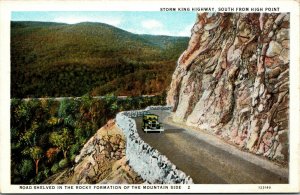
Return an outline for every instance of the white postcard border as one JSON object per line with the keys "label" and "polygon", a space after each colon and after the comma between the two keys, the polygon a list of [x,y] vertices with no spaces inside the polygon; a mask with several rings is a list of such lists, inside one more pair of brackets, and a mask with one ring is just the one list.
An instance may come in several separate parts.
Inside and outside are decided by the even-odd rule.
{"label": "white postcard border", "polygon": [[[97,1],[24,1],[26,0],[8,1],[0,1],[0,87],[1,91],[0,100],[0,129],[1,167],[0,192],[5,193],[66,193],[170,193],[206,193],[235,192],[242,193],[257,192],[261,193],[268,192],[299,192],[299,178],[300,174],[299,165],[300,161],[299,157],[300,152],[299,147],[300,127],[299,123],[300,119],[299,92],[299,11],[299,2],[291,0],[279,1],[216,1],[193,0],[185,1],[158,1],[154,0],[140,1],[113,1],[109,0]],[[144,185],[140,185],[141,189],[136,189],[135,185],[106,185],[109,186],[121,186],[121,190],[115,189],[103,190],[93,189],[96,185],[80,185],[93,188],[91,189],[76,189],[76,185],[29,185],[33,187],[38,186],[52,186],[56,189],[21,189],[19,185],[11,185],[10,182],[10,17],[12,11],[160,11],[160,8],[165,8],[174,7],[176,8],[191,7],[230,7],[237,9],[240,7],[260,7],[264,8],[269,7],[279,7],[281,12],[290,12],[290,75],[290,133],[289,137],[290,143],[289,184],[268,184],[264,185],[260,184],[204,184],[180,185],[182,189],[171,189],[171,185],[159,185],[162,186],[169,186],[168,190],[160,189],[143,189]],[[260,186],[271,186],[271,189],[260,189]],[[268,13],[273,11],[264,11]],[[67,189],[69,187],[74,189]]]}

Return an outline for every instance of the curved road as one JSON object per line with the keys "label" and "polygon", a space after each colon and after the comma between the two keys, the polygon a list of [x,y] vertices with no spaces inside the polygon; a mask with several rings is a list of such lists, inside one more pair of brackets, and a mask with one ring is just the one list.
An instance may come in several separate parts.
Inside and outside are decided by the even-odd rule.
{"label": "curved road", "polygon": [[201,184],[223,184],[227,183],[236,184],[249,184],[262,183],[267,184],[288,183],[288,169],[280,167],[267,160],[250,153],[244,152],[212,135],[186,127],[181,128],[176,124],[171,124],[168,119],[169,113],[161,111],[151,111],[151,112],[160,116],[160,120],[162,121],[166,130],[162,133],[144,133],[141,128],[142,122],[142,118],[136,118],[138,132],[141,138],[154,148],[164,155],[181,170],[192,177],[194,183]]}

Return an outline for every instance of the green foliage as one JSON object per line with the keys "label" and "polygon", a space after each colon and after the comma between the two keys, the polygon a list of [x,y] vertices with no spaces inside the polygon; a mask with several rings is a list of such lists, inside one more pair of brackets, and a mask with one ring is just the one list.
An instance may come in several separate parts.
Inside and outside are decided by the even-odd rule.
{"label": "green foliage", "polygon": [[64,157],[66,158],[66,153],[68,149],[69,148],[72,141],[70,135],[70,134],[67,128],[63,128],[61,132],[52,132],[50,135],[49,141],[55,146],[56,146],[61,149],[64,153]]}
{"label": "green foliage", "polygon": [[81,106],[86,108],[90,108],[93,102],[93,100],[92,96],[89,95],[91,94],[86,93],[88,94],[83,94],[85,95],[81,96]]}
{"label": "green foliage", "polygon": [[54,174],[58,172],[59,170],[59,165],[60,164],[56,163],[51,167],[51,172]]}
{"label": "green foliage", "polygon": [[64,119],[64,123],[67,125],[72,126],[74,125],[76,121],[75,120],[74,115],[76,111],[78,106],[76,101],[71,101],[68,99],[63,99],[60,104],[58,112],[58,115],[59,117]]}
{"label": "green foliage", "polygon": [[59,125],[61,121],[60,119],[62,118],[52,117],[51,118],[47,120],[47,124],[50,126],[52,126]]}
{"label": "green foliage", "polygon": [[112,93],[108,93],[110,94],[106,94],[104,97],[104,99],[107,105],[110,105],[114,103],[117,99],[117,97]]}
{"label": "green foliage", "polygon": [[[13,99],[11,105],[11,172],[12,182],[15,184],[34,184],[39,183],[48,177],[64,168],[73,164],[76,156],[89,138],[94,135],[96,131],[110,119],[115,117],[115,114],[121,110],[126,110],[141,109],[151,105],[165,105],[165,93],[161,95],[150,97],[129,97],[120,99],[113,94],[109,94],[102,98],[94,98],[87,94],[81,98],[74,98],[62,100],[50,100],[46,99],[36,100],[30,100],[26,101]],[[21,107],[26,107],[28,116],[23,115],[16,111]],[[20,119],[26,118],[26,123]],[[68,122],[71,118],[74,122]],[[35,165],[36,170],[32,171]],[[33,167],[30,168],[30,162]],[[33,160],[28,160],[29,157]]]}
{"label": "green foliage", "polygon": [[46,178],[50,176],[50,169],[46,168],[45,168],[43,172],[43,174],[44,174]]}
{"label": "green foliage", "polygon": [[25,159],[23,160],[22,160],[20,168],[20,175],[25,179],[27,179],[30,174],[31,173],[32,173],[34,169],[34,165],[32,161],[32,160]]}
{"label": "green foliage", "polygon": [[30,129],[26,130],[22,137],[21,136],[21,141],[31,146],[35,145],[36,137],[35,135],[38,128],[38,125],[36,121],[35,120],[32,124]]}
{"label": "green foliage", "polygon": [[185,49],[188,43],[188,37],[176,37],[162,36],[140,35],[133,34],[106,24],[94,23],[81,23],[72,25],[55,23],[27,22],[11,22],[11,91],[12,97],[24,98],[25,97],[59,97],[74,96],[79,97],[86,93],[90,93],[94,96],[110,93],[117,95],[131,95],[156,94],[167,88],[170,83],[172,74],[175,68],[176,62],[179,56]]}
{"label": "green foliage", "polygon": [[74,144],[70,147],[70,155],[75,155],[79,153],[80,149],[80,144],[78,143]]}
{"label": "green foliage", "polygon": [[68,115],[71,111],[70,101],[67,99],[63,99],[60,103],[59,109],[58,112],[58,117],[59,117],[63,118],[68,116]]}
{"label": "green foliage", "polygon": [[[18,140],[19,136],[19,132],[17,128],[11,128],[11,133],[10,131],[11,135],[11,140]],[[12,149],[18,149],[20,146],[20,142],[12,142],[15,143],[11,145]]]}
{"label": "green foliage", "polygon": [[59,163],[59,168],[61,168],[62,169],[67,167],[68,165],[68,159],[62,159]]}
{"label": "green foliage", "polygon": [[78,127],[74,129],[74,133],[75,139],[76,139],[78,143],[82,144],[85,143],[85,137],[84,139],[85,135],[84,129],[83,129],[79,127]]}
{"label": "green foliage", "polygon": [[24,101],[25,102],[23,102],[18,105],[16,111],[15,109],[15,113],[16,115],[19,120],[20,122],[21,120],[26,122],[27,121],[30,119],[30,115],[31,113],[29,109],[28,103]]}
{"label": "green foliage", "polygon": [[117,98],[114,94],[110,93],[111,94],[108,94],[104,96],[104,101],[105,99],[106,104],[109,108],[112,113],[116,113],[114,112],[118,110]]}
{"label": "green foliage", "polygon": [[42,148],[38,146],[35,146],[29,149],[30,153],[29,152],[30,157],[34,160],[38,160],[42,158],[43,156],[43,152]]}
{"label": "green foliage", "polygon": [[39,164],[40,159],[43,157],[43,151],[41,147],[37,146],[32,146],[34,147],[27,147],[23,150],[22,151],[21,153],[26,156],[30,156],[35,162],[36,171],[36,175],[38,174],[38,170]]}
{"label": "green foliage", "polygon": [[[39,183],[52,174],[60,171],[62,167],[70,166],[86,141],[108,120],[115,117],[116,113],[120,111],[144,108],[149,105],[165,105],[165,93],[161,94],[170,83],[177,59],[187,45],[189,38],[181,37],[156,36],[144,35],[136,35],[108,25],[93,23],[83,23],[71,25],[54,23],[32,22],[11,22],[11,94],[12,98],[37,97],[55,97],[74,96],[82,98],[69,98],[60,100],[52,99],[33,99],[29,100],[11,99],[11,173],[12,183],[25,184],[34,184]],[[141,97],[146,94],[158,94],[153,97]],[[120,95],[129,96],[125,99],[118,99]],[[105,98],[92,98],[101,95]],[[43,158],[45,152],[47,158]],[[28,160],[30,156],[33,160]]]}

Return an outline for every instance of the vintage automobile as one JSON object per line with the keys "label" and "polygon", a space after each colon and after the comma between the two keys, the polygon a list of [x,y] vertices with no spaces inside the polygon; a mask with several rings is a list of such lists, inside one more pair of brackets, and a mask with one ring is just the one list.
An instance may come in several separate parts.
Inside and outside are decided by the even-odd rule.
{"label": "vintage automobile", "polygon": [[163,125],[160,122],[159,124],[158,117],[159,119],[158,115],[152,114],[145,114],[144,113],[143,118],[142,130],[147,133],[148,132],[160,132],[164,131]]}

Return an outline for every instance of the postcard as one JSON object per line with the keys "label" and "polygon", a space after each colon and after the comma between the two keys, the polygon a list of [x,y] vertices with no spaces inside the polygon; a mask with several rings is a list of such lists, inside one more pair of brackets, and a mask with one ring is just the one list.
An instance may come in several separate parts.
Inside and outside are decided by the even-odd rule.
{"label": "postcard", "polygon": [[299,127],[299,2],[295,1],[163,1],[29,1],[0,1],[1,85],[1,173],[0,192],[5,193],[245,193],[266,193],[299,192]]}

